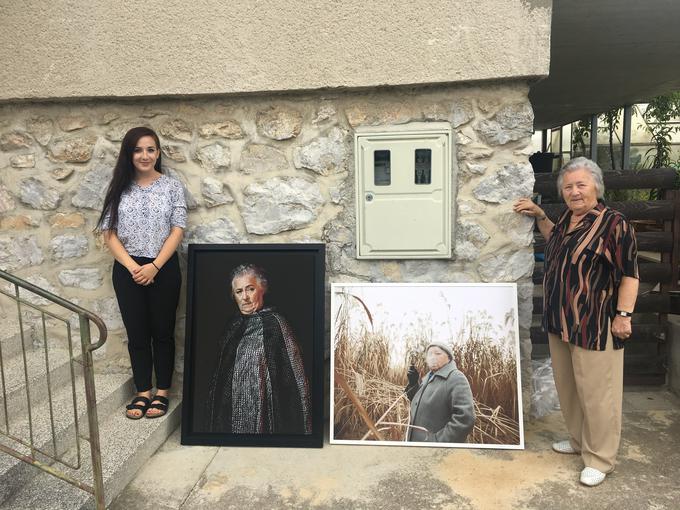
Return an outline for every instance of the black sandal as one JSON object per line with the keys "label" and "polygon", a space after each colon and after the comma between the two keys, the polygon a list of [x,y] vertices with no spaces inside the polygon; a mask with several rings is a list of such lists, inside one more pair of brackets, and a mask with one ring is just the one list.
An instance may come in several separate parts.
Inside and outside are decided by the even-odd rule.
{"label": "black sandal", "polygon": [[136,396],[126,407],[126,411],[133,410],[140,410],[141,414],[138,416],[132,416],[126,412],[125,414],[128,419],[136,420],[140,419],[144,417],[151,404],[149,398],[142,396]]}
{"label": "black sandal", "polygon": [[166,396],[156,395],[152,400],[154,403],[149,404],[149,409],[157,409],[163,412],[152,415],[146,415],[146,418],[150,419],[159,418],[163,416],[167,413],[169,405],[169,400]]}

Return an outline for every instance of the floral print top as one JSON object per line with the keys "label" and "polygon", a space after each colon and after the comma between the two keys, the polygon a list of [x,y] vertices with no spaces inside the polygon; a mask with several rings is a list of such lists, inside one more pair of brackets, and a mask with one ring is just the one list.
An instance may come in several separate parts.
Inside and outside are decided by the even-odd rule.
{"label": "floral print top", "polygon": [[[118,211],[117,236],[125,248],[129,255],[153,258],[157,256],[170,233],[172,227],[186,228],[187,218],[187,209],[182,185],[179,181],[163,174],[147,187],[142,187],[133,182],[122,194]],[[102,224],[102,230],[109,229],[110,214],[106,214]]]}

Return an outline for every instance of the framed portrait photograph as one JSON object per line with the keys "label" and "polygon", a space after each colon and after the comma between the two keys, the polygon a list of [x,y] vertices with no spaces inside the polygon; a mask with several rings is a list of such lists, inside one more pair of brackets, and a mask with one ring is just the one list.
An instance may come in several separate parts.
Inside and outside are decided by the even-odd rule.
{"label": "framed portrait photograph", "polygon": [[438,284],[336,283],[331,285],[331,356],[330,443],[344,444],[524,449],[521,392],[517,296],[516,284]]}
{"label": "framed portrait photograph", "polygon": [[181,443],[188,445],[224,445],[306,447],[321,447],[323,440],[323,387],[325,246],[321,244],[190,244],[188,252],[187,317],[185,348]]}

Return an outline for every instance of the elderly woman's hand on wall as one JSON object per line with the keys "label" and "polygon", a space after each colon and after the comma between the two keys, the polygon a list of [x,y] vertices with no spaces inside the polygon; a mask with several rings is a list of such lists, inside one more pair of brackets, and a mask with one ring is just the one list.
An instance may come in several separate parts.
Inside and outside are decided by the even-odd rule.
{"label": "elderly woman's hand on wall", "polygon": [[543,210],[535,203],[529,198],[520,198],[513,206],[514,212],[528,216],[536,218],[541,218],[546,216]]}
{"label": "elderly woman's hand on wall", "polygon": [[535,203],[529,198],[520,198],[513,206],[513,211],[519,214],[535,218],[539,230],[546,240],[547,241],[551,234],[552,229],[554,225],[552,221],[547,216],[541,207]]}

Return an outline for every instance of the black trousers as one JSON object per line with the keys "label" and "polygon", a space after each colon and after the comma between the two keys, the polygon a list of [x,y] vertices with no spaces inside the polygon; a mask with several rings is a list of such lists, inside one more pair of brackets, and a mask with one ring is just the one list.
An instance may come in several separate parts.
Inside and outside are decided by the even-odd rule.
{"label": "black trousers", "polygon": [[[145,286],[135,283],[127,269],[116,261],[113,266],[112,280],[122,318],[125,326],[128,338],[128,347],[135,385],[139,393],[152,389],[152,368],[155,372],[157,389],[170,389],[174,364],[175,343],[174,336],[175,321],[181,283],[181,276],[178,256],[176,252],[160,270],[154,279],[154,283]],[[154,259],[142,257],[132,257],[140,266],[150,262]]]}

